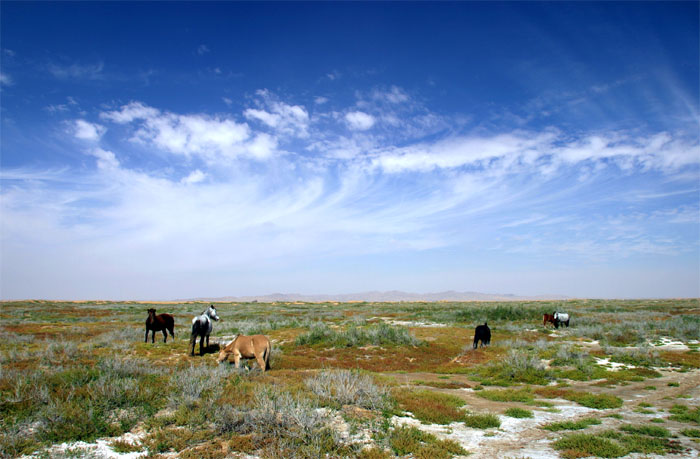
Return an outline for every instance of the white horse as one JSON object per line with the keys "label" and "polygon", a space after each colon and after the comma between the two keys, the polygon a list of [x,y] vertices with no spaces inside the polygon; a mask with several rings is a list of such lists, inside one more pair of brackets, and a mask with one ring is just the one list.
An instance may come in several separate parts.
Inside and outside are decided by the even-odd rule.
{"label": "white horse", "polygon": [[190,341],[190,345],[191,351],[190,355],[194,356],[194,350],[198,335],[200,338],[200,355],[203,355],[204,351],[204,346],[203,348],[205,337],[206,339],[206,347],[209,348],[209,338],[213,328],[212,320],[217,321],[219,320],[216,309],[212,304],[211,306],[200,315],[192,319],[192,329]]}
{"label": "white horse", "polygon": [[567,328],[569,325],[570,318],[568,313],[555,312],[554,315],[554,323],[556,328],[558,328],[559,324],[566,324]]}

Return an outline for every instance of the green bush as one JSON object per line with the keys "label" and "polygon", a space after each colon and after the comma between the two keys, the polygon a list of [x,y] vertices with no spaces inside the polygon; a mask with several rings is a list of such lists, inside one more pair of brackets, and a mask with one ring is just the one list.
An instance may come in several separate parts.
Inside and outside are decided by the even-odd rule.
{"label": "green bush", "polygon": [[344,331],[337,331],[324,324],[316,324],[306,333],[298,336],[294,342],[298,345],[307,345],[311,346],[321,344],[329,345],[339,347],[352,347],[368,345],[420,345],[421,341],[412,336],[407,328],[398,326],[393,326],[383,323],[366,327],[358,327],[352,326]]}
{"label": "green bush", "polygon": [[596,456],[604,458],[614,458],[623,456],[627,454],[627,449],[612,440],[595,435],[579,433],[569,435],[552,443],[553,448],[560,451],[564,451],[563,456],[567,458],[575,458],[587,456]]}
{"label": "green bush", "polygon": [[576,421],[565,421],[552,423],[545,425],[541,426],[541,428],[551,431],[572,430],[582,430],[592,425],[597,425],[601,424],[601,420],[594,418],[586,418]]}
{"label": "green bush", "polygon": [[494,428],[500,427],[501,423],[497,415],[491,414],[469,414],[463,420],[464,424],[468,427],[481,429]]}
{"label": "green bush", "polygon": [[507,416],[515,418],[533,418],[534,416],[533,411],[515,407],[506,410],[504,414]]}

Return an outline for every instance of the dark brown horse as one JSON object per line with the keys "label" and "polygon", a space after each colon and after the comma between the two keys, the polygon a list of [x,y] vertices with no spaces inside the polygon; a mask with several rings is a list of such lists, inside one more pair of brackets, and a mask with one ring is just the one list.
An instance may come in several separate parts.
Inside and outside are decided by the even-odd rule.
{"label": "dark brown horse", "polygon": [[554,314],[546,314],[546,312],[543,316],[543,326],[546,326],[548,322],[549,323],[552,323],[552,325],[557,326],[555,319]]}
{"label": "dark brown horse", "polygon": [[150,308],[152,309],[148,309],[148,316],[146,323],[145,342],[147,342],[149,331],[152,331],[152,343],[154,343],[155,331],[162,331],[164,338],[164,343],[167,342],[167,335],[166,328],[174,339],[174,320],[173,316],[167,313],[156,315],[156,309]]}

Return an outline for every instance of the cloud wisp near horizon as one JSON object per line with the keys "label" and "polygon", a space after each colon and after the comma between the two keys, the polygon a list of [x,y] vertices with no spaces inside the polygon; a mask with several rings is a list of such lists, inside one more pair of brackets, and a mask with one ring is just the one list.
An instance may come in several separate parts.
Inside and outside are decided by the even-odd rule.
{"label": "cloud wisp near horizon", "polygon": [[[288,76],[257,78],[253,67],[225,68],[230,59],[212,37],[189,40],[189,59],[200,64],[177,66],[162,56],[161,68],[143,71],[144,61],[134,58],[136,69],[115,70],[106,44],[98,59],[79,54],[72,63],[63,53],[60,62],[42,63],[30,46],[13,45],[20,32],[3,31],[3,163],[1,171],[2,298],[56,298],[167,299],[206,296],[247,295],[277,292],[340,293],[373,290],[439,291],[444,290],[607,297],[700,296],[700,158],[698,136],[697,67],[677,66],[660,52],[656,71],[640,71],[635,64],[615,74],[602,71],[562,89],[530,81],[544,69],[533,69],[519,78],[528,88],[503,101],[500,95],[460,96],[469,82],[445,82],[451,68],[429,68],[420,80],[406,80],[390,58],[382,69],[368,56],[341,69],[330,56],[323,72],[290,64]],[[54,89],[40,98],[36,92],[47,80]],[[563,67],[588,55],[580,49],[574,60],[560,59]],[[460,110],[444,98],[463,98]],[[21,15],[15,6],[2,17]],[[397,63],[408,50],[399,47]],[[39,76],[25,72],[39,67]]]}

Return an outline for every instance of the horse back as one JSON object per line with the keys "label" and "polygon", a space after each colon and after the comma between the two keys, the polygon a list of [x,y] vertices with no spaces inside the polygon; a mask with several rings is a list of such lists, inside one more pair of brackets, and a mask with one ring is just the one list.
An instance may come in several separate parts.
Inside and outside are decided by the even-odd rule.
{"label": "horse back", "polygon": [[239,335],[223,349],[229,353],[237,351],[245,358],[253,358],[257,352],[262,352],[269,355],[270,347],[270,341],[265,335],[257,335],[247,336]]}

